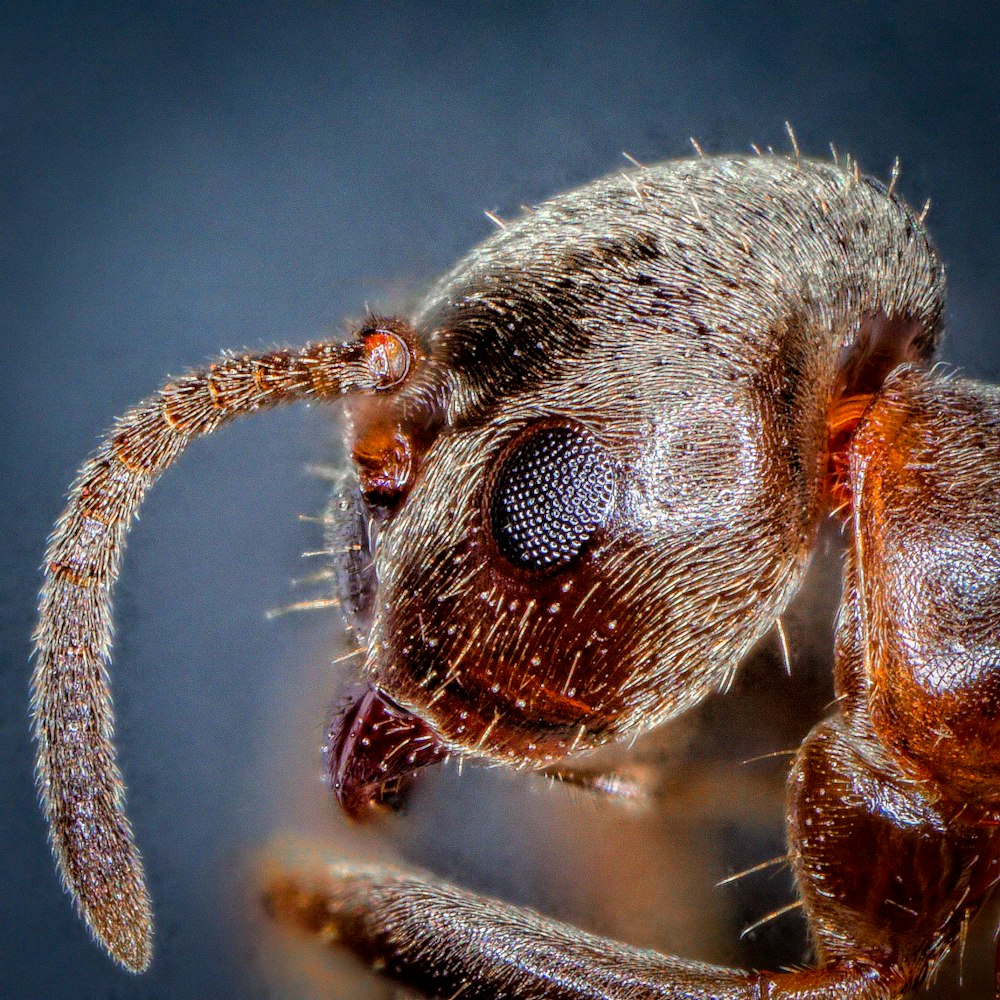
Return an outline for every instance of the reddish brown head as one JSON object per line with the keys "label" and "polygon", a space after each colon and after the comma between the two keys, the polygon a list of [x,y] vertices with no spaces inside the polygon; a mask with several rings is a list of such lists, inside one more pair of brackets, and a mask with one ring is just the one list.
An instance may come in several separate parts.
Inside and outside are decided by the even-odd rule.
{"label": "reddish brown head", "polygon": [[[940,275],[933,253],[906,208],[863,182],[847,186],[836,167],[767,160],[675,164],[605,181],[551,202],[497,234],[446,278],[412,320],[425,356],[387,407],[370,400],[352,414],[360,490],[380,531],[371,576],[377,580],[366,625],[368,683],[408,712],[397,746],[384,743],[393,775],[423,725],[447,751],[535,767],[664,721],[728,682],[740,658],[769,630],[799,581],[826,501],[828,412],[874,316],[886,317],[878,350],[922,358],[932,346],[941,314]],[[377,746],[341,734],[337,764],[342,801],[380,790]],[[839,247],[835,268],[794,251],[802,232],[817,233],[818,245]]]}

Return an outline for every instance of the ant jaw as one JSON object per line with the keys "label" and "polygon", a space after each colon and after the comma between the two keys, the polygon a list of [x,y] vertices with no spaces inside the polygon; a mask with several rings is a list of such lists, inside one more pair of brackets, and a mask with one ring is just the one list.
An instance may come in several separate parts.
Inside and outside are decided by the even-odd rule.
{"label": "ant jaw", "polygon": [[370,685],[358,695],[352,697],[340,711],[330,727],[324,753],[332,788],[339,804],[350,817],[359,819],[373,806],[399,807],[401,786],[416,770],[443,761],[448,754],[438,735],[415,715],[397,705],[377,688]]}

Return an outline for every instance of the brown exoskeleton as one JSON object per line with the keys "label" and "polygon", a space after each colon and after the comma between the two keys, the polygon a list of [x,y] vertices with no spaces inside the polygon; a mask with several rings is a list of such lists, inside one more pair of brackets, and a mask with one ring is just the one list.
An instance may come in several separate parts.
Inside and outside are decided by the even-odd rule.
{"label": "brown exoskeleton", "polygon": [[175,381],[122,417],[81,471],[49,545],[38,627],[34,698],[39,784],[60,869],[93,933],[120,963],[139,971],[151,961],[151,910],[111,745],[110,600],[127,529],[146,489],[192,439],[239,415],[294,399],[344,399],[357,478],[342,496],[342,595],[366,644],[365,687],[331,725],[326,760],[338,801],[354,815],[394,795],[402,777],[453,754],[535,769],[662,723],[727,684],[743,656],[775,622],[801,581],[821,519],[834,510],[849,524],[844,593],[836,639],[837,711],[812,731],[796,757],[786,790],[789,851],[817,952],[814,969],[748,973],[642,952],[421,876],[350,867],[277,879],[268,892],[274,914],[383,960],[391,974],[437,997],[695,997],[882,998],[902,996],[932,975],[1000,876],[1000,392],[974,382],[942,378],[926,367],[941,333],[944,272],[919,219],[887,188],[841,165],[768,157],[683,160],[610,177],[548,202],[501,230],[454,269],[409,319],[370,319],[350,342],[222,359]]}

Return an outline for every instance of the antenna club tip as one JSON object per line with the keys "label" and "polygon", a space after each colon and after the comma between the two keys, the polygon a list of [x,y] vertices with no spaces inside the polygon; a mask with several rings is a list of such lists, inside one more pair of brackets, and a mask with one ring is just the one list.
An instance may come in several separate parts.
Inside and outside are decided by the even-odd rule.
{"label": "antenna club tip", "polygon": [[101,936],[101,943],[115,961],[128,971],[137,974],[144,973],[149,967],[153,958],[152,933],[152,925],[148,922],[141,926],[122,928],[115,928],[113,935]]}
{"label": "antenna club tip", "polygon": [[114,908],[100,907],[90,908],[81,900],[81,910],[87,925],[96,941],[118,965],[135,974],[143,973],[149,968],[153,955],[153,920],[148,895],[141,889],[139,896],[130,900],[120,899]]}

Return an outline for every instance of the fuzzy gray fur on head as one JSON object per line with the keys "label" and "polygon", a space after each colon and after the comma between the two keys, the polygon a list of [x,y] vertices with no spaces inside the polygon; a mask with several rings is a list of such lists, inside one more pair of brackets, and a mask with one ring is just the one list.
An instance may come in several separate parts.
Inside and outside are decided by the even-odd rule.
{"label": "fuzzy gray fur on head", "polygon": [[[504,681],[506,687],[564,688],[561,672],[576,653],[591,662],[594,638],[581,633],[579,649],[539,612],[525,620],[521,587],[492,570],[487,546],[470,552],[467,541],[479,530],[483,497],[505,443],[537,420],[573,420],[602,442],[624,470],[618,517],[592,555],[603,566],[586,612],[615,620],[614,650],[590,676],[591,713],[582,745],[664,720],[729,682],[740,659],[773,623],[801,579],[821,513],[828,413],[835,397],[876,366],[929,357],[939,336],[944,297],[944,270],[917,217],[883,186],[833,164],[770,157],[685,159],[621,172],[546,202],[494,234],[445,277],[413,319],[430,357],[400,403],[432,398],[445,408],[444,427],[429,451],[415,493],[387,528],[378,560],[382,602],[368,663],[375,676],[414,710],[424,709],[457,748],[482,750],[483,742],[466,721],[460,730],[446,722],[455,707],[444,693],[458,673],[490,707],[483,716],[496,754],[503,719],[522,725],[507,697],[481,691],[492,671],[476,665],[487,633],[490,657],[515,662],[518,644],[559,651],[548,666]],[[562,609],[585,595],[559,600]]]}

